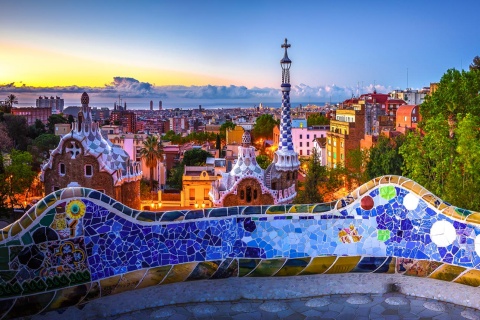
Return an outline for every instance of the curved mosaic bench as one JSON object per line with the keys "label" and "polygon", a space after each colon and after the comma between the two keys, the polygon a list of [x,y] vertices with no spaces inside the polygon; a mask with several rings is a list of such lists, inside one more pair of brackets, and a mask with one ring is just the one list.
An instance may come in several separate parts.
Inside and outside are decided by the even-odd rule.
{"label": "curved mosaic bench", "polygon": [[368,182],[343,199],[330,203],[310,205],[284,205],[218,208],[184,211],[154,212],[133,210],[97,191],[84,188],[68,188],[57,191],[45,197],[16,222],[0,231],[0,318],[14,318],[85,303],[97,298],[154,285],[202,279],[215,279],[231,277],[282,276],[343,273],[396,273],[431,278],[474,286],[480,286],[480,213],[457,208],[444,202],[413,181],[399,176],[384,176]]}

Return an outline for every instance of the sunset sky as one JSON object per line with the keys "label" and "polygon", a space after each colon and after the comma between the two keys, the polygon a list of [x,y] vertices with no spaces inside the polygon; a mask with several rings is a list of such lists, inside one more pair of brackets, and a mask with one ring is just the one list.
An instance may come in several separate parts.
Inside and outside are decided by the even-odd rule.
{"label": "sunset sky", "polygon": [[[279,47],[286,36],[292,44],[289,55],[292,60],[291,79],[299,95],[322,98],[368,90],[375,84],[380,91],[408,87],[421,88],[439,80],[448,68],[466,69],[476,55],[480,55],[479,1],[220,1],[36,1],[6,0],[1,2],[0,37],[0,95],[14,90],[21,98],[22,93],[49,91],[61,94],[91,87],[102,89],[106,86],[118,91],[147,86],[146,91],[135,92],[136,96],[169,96],[178,85],[193,98],[208,92],[204,97],[215,98],[215,94],[231,98],[253,97],[257,94],[267,97],[279,88],[281,73],[279,63],[284,51]],[[57,87],[53,90],[44,90],[45,87]]]}

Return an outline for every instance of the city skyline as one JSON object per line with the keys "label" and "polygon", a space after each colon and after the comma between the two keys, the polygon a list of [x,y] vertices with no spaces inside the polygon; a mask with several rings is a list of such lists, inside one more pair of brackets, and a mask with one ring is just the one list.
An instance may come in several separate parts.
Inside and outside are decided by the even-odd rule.
{"label": "city skyline", "polygon": [[[79,93],[88,90],[96,101],[111,102],[120,94],[126,99],[192,101],[212,100],[277,101],[281,95],[278,81],[279,67],[279,48],[285,37],[293,44],[290,53],[292,61],[292,95],[296,101],[336,101],[376,89],[381,92],[408,88],[419,89],[437,81],[450,68],[467,69],[475,56],[480,54],[476,45],[480,39],[475,23],[480,4],[473,1],[454,3],[443,1],[434,3],[406,1],[399,5],[377,1],[363,3],[352,1],[336,3],[309,2],[293,5],[288,2],[268,1],[247,5],[243,2],[210,1],[205,3],[193,1],[150,3],[83,2],[81,6],[54,0],[45,4],[32,1],[8,1],[2,4],[5,14],[0,21],[0,27],[3,43],[0,52],[0,93],[19,95],[21,103],[40,95],[60,95],[67,101],[76,101]],[[287,10],[292,20],[285,20]]]}

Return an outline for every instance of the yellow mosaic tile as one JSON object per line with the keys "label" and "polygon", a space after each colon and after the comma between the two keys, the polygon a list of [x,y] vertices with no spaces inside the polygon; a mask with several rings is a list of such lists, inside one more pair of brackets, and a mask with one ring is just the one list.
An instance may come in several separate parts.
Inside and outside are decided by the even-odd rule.
{"label": "yellow mosaic tile", "polygon": [[383,185],[384,184],[389,184],[390,182],[390,176],[385,176],[381,177],[378,183]]}
{"label": "yellow mosaic tile", "polygon": [[463,267],[446,264],[444,264],[434,271],[429,277],[432,278],[445,281],[452,281],[456,278],[463,272],[467,269]]}
{"label": "yellow mosaic tile", "polygon": [[89,283],[87,284],[79,285],[67,288],[61,289],[56,291],[55,297],[53,299],[50,304],[43,312],[46,312],[64,307],[75,305],[82,301],[90,290],[91,284]]}
{"label": "yellow mosaic tile", "polygon": [[152,268],[148,269],[144,277],[141,281],[137,286],[136,288],[138,289],[147,287],[155,285],[157,285],[162,282],[165,277],[173,266],[169,265],[168,266],[164,266]]}
{"label": "yellow mosaic tile", "polygon": [[475,224],[480,225],[480,213],[478,212],[472,212],[471,214],[466,217],[465,221],[471,223]]}
{"label": "yellow mosaic tile", "polygon": [[393,257],[390,262],[389,264],[389,268],[387,272],[387,273],[392,274],[396,272],[396,259],[397,258]]}
{"label": "yellow mosaic tile", "polygon": [[101,291],[99,282],[98,281],[90,283],[92,284],[89,290],[87,295],[85,297],[80,303],[86,303],[92,300],[99,298],[100,296]]}
{"label": "yellow mosaic tile", "polygon": [[409,181],[411,180],[402,176],[399,176],[398,183],[400,185],[404,185],[402,184],[406,182]]}
{"label": "yellow mosaic tile", "polygon": [[464,284],[470,286],[476,287],[480,286],[480,270],[471,269],[460,276],[456,279],[453,281],[456,283]]}
{"label": "yellow mosaic tile", "polygon": [[195,268],[186,280],[186,281],[197,280],[206,279],[210,279],[217,270],[221,261],[206,261],[202,262],[199,262]]}
{"label": "yellow mosaic tile", "polygon": [[[411,263],[404,263],[403,265],[406,269],[404,275],[412,276],[425,277],[429,276],[432,273],[440,266],[444,263],[434,261],[418,260],[413,260],[413,262]],[[406,261],[406,259],[403,260]]]}
{"label": "yellow mosaic tile", "polygon": [[408,180],[404,182],[401,186],[406,189],[411,191],[415,192],[414,190],[415,182],[411,180]]}
{"label": "yellow mosaic tile", "polygon": [[390,183],[396,184],[400,184],[399,183],[400,176],[393,175],[391,176],[390,177]]}
{"label": "yellow mosaic tile", "polygon": [[300,275],[321,274],[325,272],[335,261],[338,258],[335,256],[322,256],[320,257],[316,257],[312,259],[310,263],[300,274]]}
{"label": "yellow mosaic tile", "polygon": [[311,206],[307,204],[295,204],[297,205],[293,205],[288,212],[289,213],[311,213],[313,209],[314,206]]}
{"label": "yellow mosaic tile", "polygon": [[197,266],[198,262],[194,262],[190,263],[186,263],[173,266],[170,271],[167,275],[165,279],[162,283],[162,284],[166,284],[185,281],[195,268]]}
{"label": "yellow mosaic tile", "polygon": [[276,276],[293,276],[298,274],[302,271],[304,270],[311,260],[311,259],[312,258],[309,257],[305,258],[300,258],[288,259],[282,267],[275,275]]}
{"label": "yellow mosaic tile", "polygon": [[19,220],[20,226],[21,224],[22,229],[27,229],[28,226],[33,222],[27,214],[24,214]]}
{"label": "yellow mosaic tile", "polygon": [[101,280],[100,279],[101,295],[102,297],[106,296],[111,295],[115,288],[119,282],[121,277],[121,275],[117,275],[112,277]]}
{"label": "yellow mosaic tile", "polygon": [[347,273],[354,269],[357,265],[360,260],[361,260],[361,256],[353,256],[351,257],[338,257],[338,258],[332,266],[332,267],[325,272],[325,274]]}
{"label": "yellow mosaic tile", "polygon": [[262,277],[271,276],[278,272],[278,271],[284,264],[286,260],[285,258],[279,258],[281,259],[276,259],[262,260],[258,266],[251,273],[246,276],[250,277]]}
{"label": "yellow mosaic tile", "polygon": [[437,197],[430,193],[431,194],[426,194],[422,196],[422,199],[433,206],[433,207],[437,207],[436,206],[435,202],[438,200]]}
{"label": "yellow mosaic tile", "polygon": [[40,200],[36,205],[35,214],[38,218],[48,207],[43,200]]}
{"label": "yellow mosaic tile", "polygon": [[121,279],[119,280],[118,284],[112,292],[112,294],[115,294],[135,289],[144,276],[146,272],[147,271],[143,269],[143,270],[132,271],[122,275]]}
{"label": "yellow mosaic tile", "polygon": [[16,235],[20,233],[22,230],[21,226],[19,222],[20,221],[16,221],[16,222],[12,224],[10,231],[10,235],[11,237]]}
{"label": "yellow mosaic tile", "polygon": [[238,259],[238,265],[239,263],[238,270],[238,276],[241,277],[248,275],[251,272],[257,267],[260,261],[259,259]]}

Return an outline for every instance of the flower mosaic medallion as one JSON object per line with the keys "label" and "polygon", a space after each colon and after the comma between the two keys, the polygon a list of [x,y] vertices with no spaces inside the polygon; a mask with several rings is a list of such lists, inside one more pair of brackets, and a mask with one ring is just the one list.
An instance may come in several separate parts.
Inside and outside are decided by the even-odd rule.
{"label": "flower mosaic medallion", "polygon": [[72,200],[67,204],[66,211],[67,216],[72,219],[77,220],[83,217],[85,213],[86,209],[86,206],[82,201],[78,200]]}
{"label": "flower mosaic medallion", "polygon": [[380,196],[385,199],[387,200],[391,200],[392,199],[396,196],[396,192],[395,187],[391,186],[385,186],[379,188]]}

